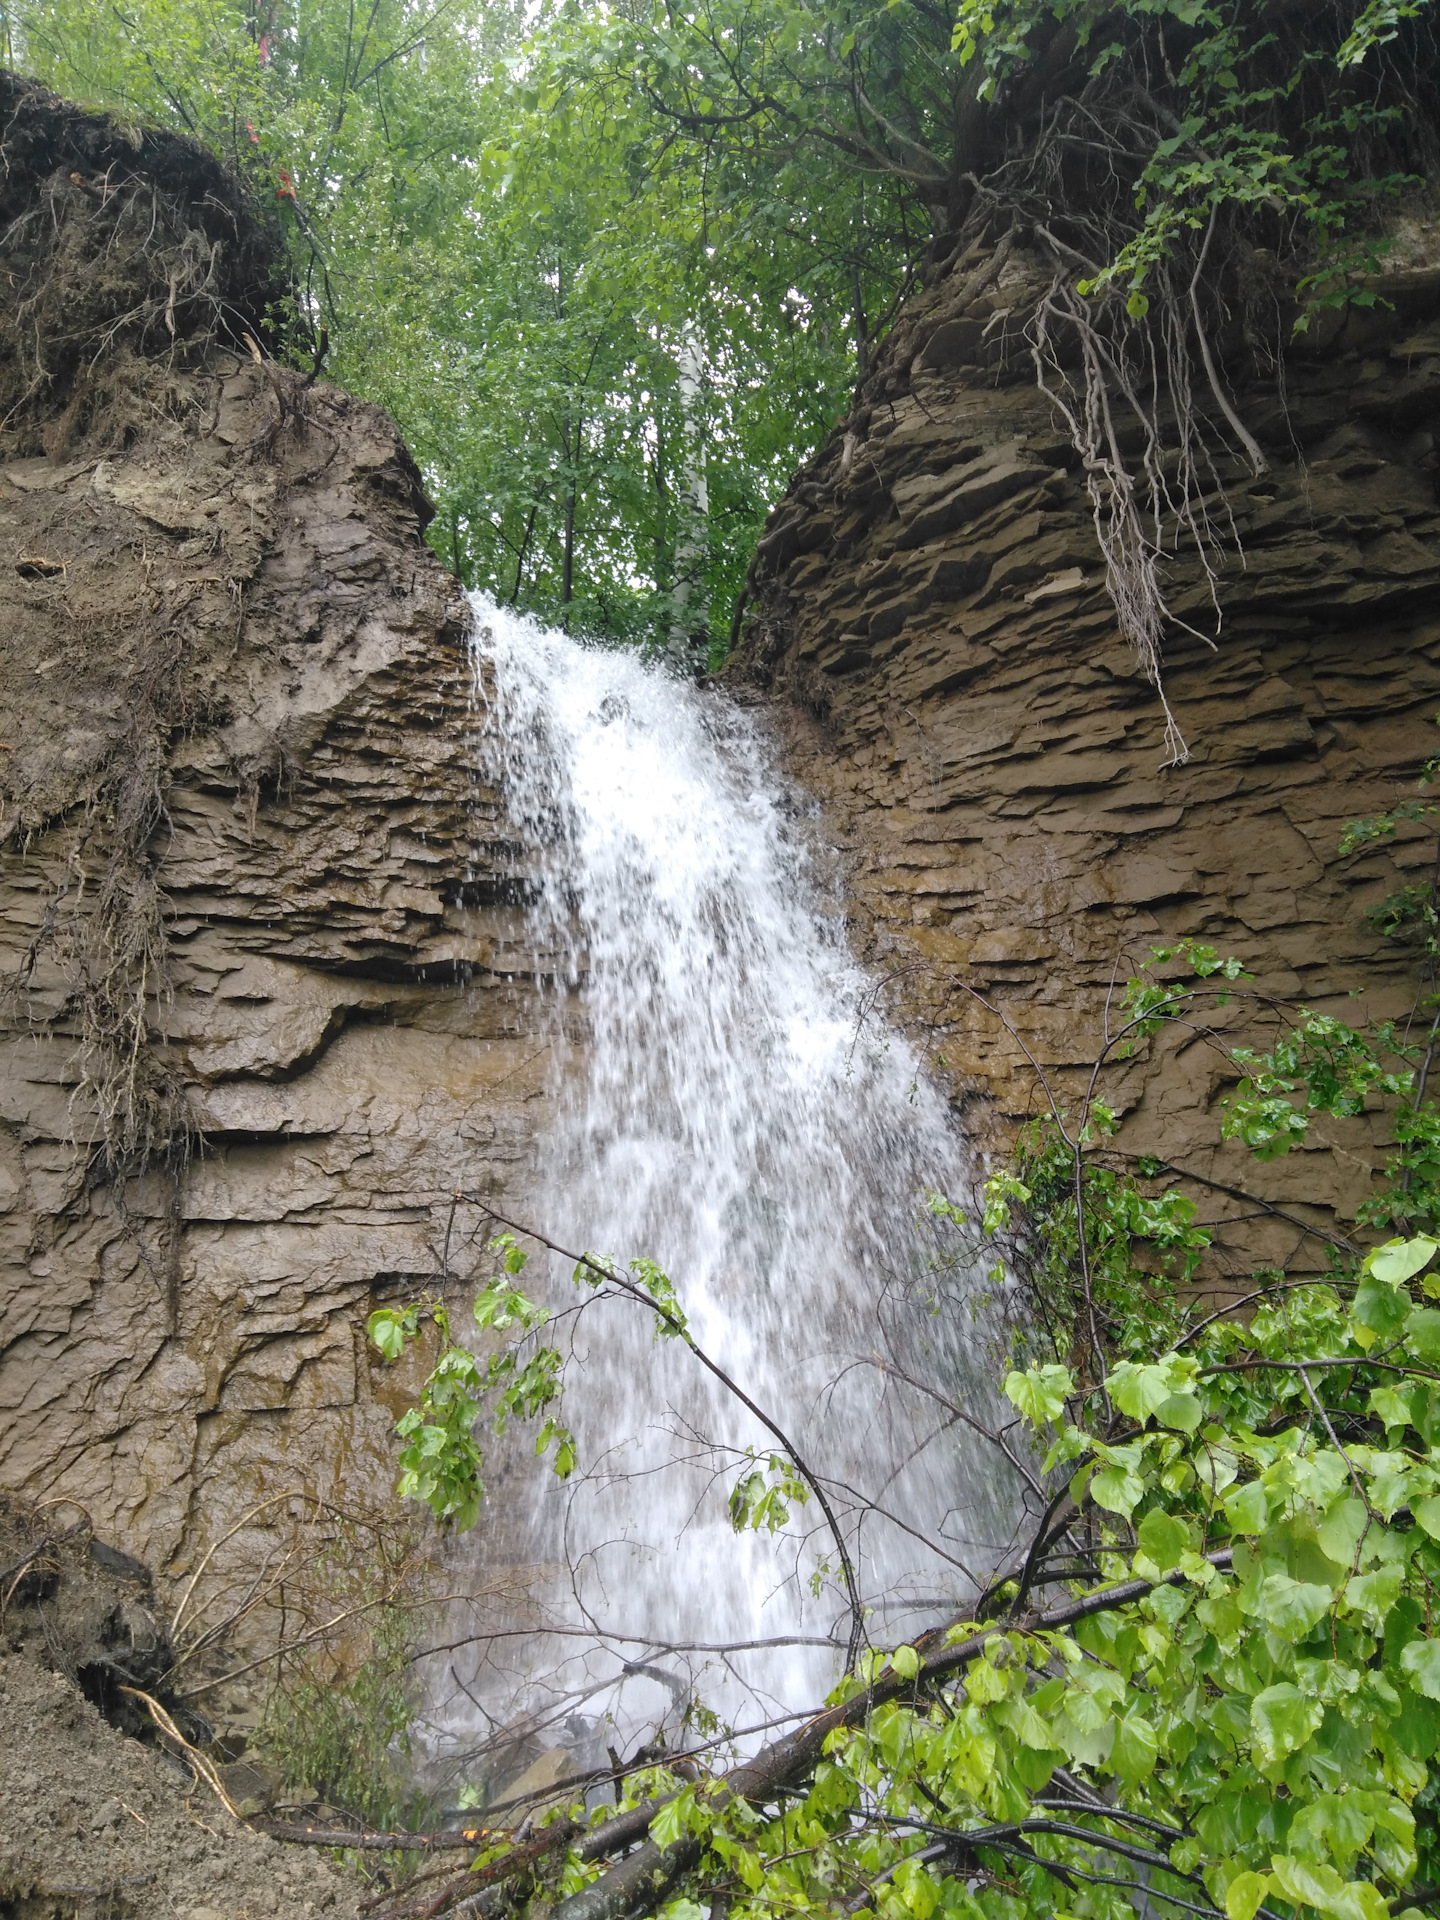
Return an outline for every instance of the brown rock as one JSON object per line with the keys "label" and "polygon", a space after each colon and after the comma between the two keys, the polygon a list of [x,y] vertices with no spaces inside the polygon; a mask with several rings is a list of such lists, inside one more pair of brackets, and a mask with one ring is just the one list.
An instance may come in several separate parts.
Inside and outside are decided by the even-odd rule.
{"label": "brown rock", "polygon": [[[806,486],[828,497],[834,530],[807,551],[804,592],[784,564],[766,567],[763,607],[730,674],[769,693],[793,773],[823,799],[830,837],[847,850],[857,933],[869,958],[896,971],[895,1005],[913,1014],[982,1141],[1002,1147],[1039,1096],[1022,1041],[1061,1098],[1074,1099],[1076,1072],[1098,1052],[1113,991],[1158,943],[1193,934],[1243,958],[1258,987],[1357,1019],[1411,1013],[1419,987],[1415,952],[1378,939],[1363,911],[1430,866],[1435,833],[1423,826],[1342,860],[1337,849],[1344,822],[1391,806],[1438,744],[1432,721],[1440,702],[1440,532],[1433,433],[1440,400],[1434,276],[1398,285],[1389,320],[1355,313],[1314,358],[1290,366],[1283,416],[1266,376],[1232,367],[1240,413],[1265,440],[1272,470],[1231,482],[1242,553],[1223,568],[1218,652],[1174,626],[1167,641],[1166,694],[1193,752],[1187,765],[1164,766],[1161,704],[1117,630],[1078,466],[1045,399],[979,316],[947,309],[955,281],[922,293],[896,340],[928,339],[902,382],[905,346],[877,363],[874,413],[849,470],[879,480],[862,488],[842,472],[840,432],[801,478],[794,540],[804,540]],[[1230,1083],[1214,1051],[1164,1035],[1119,1079],[1124,1143],[1290,1203],[1321,1198],[1352,1214],[1382,1147],[1368,1121],[1318,1129],[1315,1150],[1261,1169],[1219,1142],[1215,1104]],[[1216,627],[1208,582],[1183,556],[1169,563],[1166,586],[1173,612],[1205,633]],[[1018,311],[1044,266],[1015,254],[1003,296]],[[874,582],[913,550],[924,570],[877,605]],[[1263,1252],[1266,1228],[1233,1236],[1237,1264]]]}
{"label": "brown rock", "polygon": [[[51,432],[42,414],[0,441],[0,972],[9,987],[0,1003],[0,1482],[38,1497],[70,1496],[165,1576],[193,1570],[205,1549],[265,1498],[289,1491],[374,1505],[393,1487],[395,1387],[366,1346],[368,1309],[436,1281],[446,1209],[457,1182],[502,1194],[532,1138],[545,1054],[523,912],[525,847],[478,770],[466,609],[420,536],[428,510],[412,460],[379,410],[202,333],[167,360],[163,401],[118,435],[109,414],[71,428],[63,459],[30,444]],[[122,1186],[105,1163],[127,1101],[102,1026],[138,1007],[159,1158],[133,1154]],[[17,112],[48,164],[66,143],[118,136],[24,88]],[[259,1562],[253,1529],[235,1550]],[[25,189],[18,157],[6,191]]]}

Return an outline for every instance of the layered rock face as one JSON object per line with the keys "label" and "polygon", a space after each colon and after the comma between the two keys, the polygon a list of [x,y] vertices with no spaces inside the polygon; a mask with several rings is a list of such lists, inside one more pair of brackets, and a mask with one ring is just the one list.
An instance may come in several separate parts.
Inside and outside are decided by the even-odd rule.
{"label": "layered rock face", "polygon": [[[973,254],[924,290],[900,321],[858,407],[774,515],[763,548],[762,607],[734,671],[774,695],[794,772],[823,802],[831,836],[848,850],[861,944],[895,973],[894,1005],[908,1009],[948,1068],[978,1140],[1000,1147],[1042,1102],[1036,1067],[1065,1099],[1101,1048],[1114,988],[1160,942],[1194,935],[1244,958],[1256,989],[1341,1013],[1417,1019],[1417,954],[1378,937],[1362,910],[1431,868],[1435,835],[1419,824],[1388,846],[1339,857],[1343,824],[1393,804],[1438,744],[1432,721],[1440,704],[1440,534],[1433,427],[1440,408],[1440,273],[1398,271],[1381,290],[1390,304],[1333,322],[1281,381],[1232,361],[1237,410],[1267,454],[1268,471],[1220,463],[1206,502],[1228,552],[1217,583],[1220,625],[1192,545],[1165,563],[1171,625],[1164,688],[1191,752],[1187,764],[1165,765],[1163,706],[1119,632],[1080,463],[1060,415],[1040,390],[1024,321],[1053,268],[1021,248],[989,263]],[[1257,1175],[1235,1148],[1219,1151],[1214,1103],[1228,1076],[1221,1051],[1185,1033],[1140,1054],[1110,1088],[1127,1117],[1121,1141],[1223,1182],[1258,1183],[1272,1204],[1332,1194],[1343,1214],[1365,1189],[1377,1145],[1360,1123]],[[1291,1223],[1260,1233],[1249,1227],[1236,1260],[1294,1246]]]}
{"label": "layered rock face", "polygon": [[[200,305],[174,351],[136,351],[101,394],[58,381],[12,423],[0,452],[0,707],[6,836],[0,866],[0,965],[6,984],[0,1058],[0,1265],[5,1303],[0,1369],[0,1479],[38,1498],[72,1497],[160,1571],[184,1571],[256,1502],[291,1490],[373,1505],[394,1484],[393,1393],[366,1353],[365,1314],[378,1299],[412,1293],[439,1273],[448,1197],[457,1185],[500,1192],[531,1138],[547,1048],[521,912],[524,857],[476,763],[477,714],[463,605],[420,537],[427,509],[414,465],[379,411],[273,365],[242,321],[206,331]],[[126,238],[103,189],[147,188],[192,164],[195,201],[208,184],[197,150],[152,152],[12,81],[6,106],[7,159],[74,254]]]}
{"label": "layered rock face", "polygon": [[[482,767],[484,689],[473,686],[463,607],[425,545],[420,481],[388,420],[323,383],[277,367],[261,346],[268,239],[210,161],[170,136],[127,137],[19,83],[3,79],[5,282],[0,297],[0,973],[1,1479],[34,1497],[70,1496],[163,1572],[184,1573],[257,1503],[288,1493],[383,1502],[391,1483],[397,1391],[365,1348],[366,1311],[464,1269],[446,1240],[451,1195],[518,1189],[546,1120],[547,1063],[558,1014],[525,912],[531,854]],[[764,600],[734,678],[768,693],[792,763],[848,854],[859,941],[934,1040],[977,1140],[1000,1145],[1038,1101],[1030,1059],[1061,1085],[1096,1054],[1111,985],[1158,940],[1194,933],[1244,957],[1262,991],[1399,1016],[1415,1004],[1415,955],[1376,936],[1361,911],[1434,858],[1425,829],[1342,861],[1340,826],[1390,803],[1431,749],[1440,689],[1440,531],[1431,428],[1440,403],[1436,284],[1420,276],[1292,368],[1286,392],[1259,378],[1238,395],[1270,470],[1225,472],[1243,558],[1224,569],[1218,650],[1182,636],[1169,647],[1165,685],[1193,755],[1165,768],[1161,704],[1116,629],[1081,475],[1015,326],[1041,271],[1021,250],[981,293],[974,258],[939,278],[902,319],[856,413],[779,510],[764,549]],[[1113,1091],[1133,1143],[1226,1182],[1210,1112],[1227,1068],[1212,1046],[1180,1036],[1134,1059]],[[1328,1168],[1277,1163],[1264,1196],[1289,1212],[1323,1190],[1345,1211],[1364,1188],[1376,1145],[1360,1127],[1319,1146]],[[1182,558],[1167,582],[1172,609],[1197,628],[1208,618],[1205,584]]]}

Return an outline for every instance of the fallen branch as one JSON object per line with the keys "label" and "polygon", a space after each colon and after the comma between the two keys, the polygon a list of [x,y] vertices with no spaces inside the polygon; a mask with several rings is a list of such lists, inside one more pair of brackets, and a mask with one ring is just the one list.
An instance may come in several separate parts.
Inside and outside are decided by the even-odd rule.
{"label": "fallen branch", "polygon": [[482,1864],[427,1901],[398,1904],[374,1916],[374,1920],[408,1920],[411,1915],[431,1920],[458,1895],[466,1896],[454,1912],[473,1915],[481,1912],[483,1897],[501,1883],[530,1871],[545,1857],[574,1840],[574,1852],[583,1862],[599,1859],[627,1848],[644,1839],[653,1818],[673,1795],[648,1800],[609,1819],[587,1832],[567,1817],[546,1828],[531,1841],[496,1860]]}
{"label": "fallen branch", "polygon": [[495,1837],[482,1828],[451,1830],[422,1834],[403,1832],[376,1832],[305,1825],[279,1821],[261,1816],[252,1816],[247,1823],[255,1830],[285,1844],[362,1851],[475,1851]]}
{"label": "fallen branch", "polygon": [[[863,1723],[879,1706],[945,1678],[980,1655],[998,1631],[1052,1632],[1129,1604],[1158,1587],[1180,1584],[1185,1577],[1178,1569],[1156,1582],[1137,1579],[986,1627],[949,1646],[945,1636],[957,1622],[931,1631],[915,1643],[921,1660],[917,1675],[906,1680],[888,1666],[872,1684],[848,1700],[822,1711],[793,1732],[732,1769],[718,1781],[712,1795],[717,1806],[738,1798],[759,1806],[812,1771],[822,1756],[825,1741],[831,1733]],[[653,1911],[677,1879],[700,1859],[705,1843],[687,1835],[664,1848],[649,1840],[590,1886],[557,1905],[551,1920],[621,1920],[622,1915]],[[1227,1548],[1205,1556],[1217,1569],[1229,1569],[1233,1550]]]}

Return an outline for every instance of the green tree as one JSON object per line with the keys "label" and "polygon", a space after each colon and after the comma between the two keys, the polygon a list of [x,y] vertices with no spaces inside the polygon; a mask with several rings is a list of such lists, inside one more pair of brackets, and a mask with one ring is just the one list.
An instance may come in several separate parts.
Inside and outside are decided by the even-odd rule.
{"label": "green tree", "polygon": [[[441,510],[430,537],[465,583],[584,631],[662,641],[671,629],[687,447],[703,446],[710,501],[696,605],[710,607],[721,635],[767,507],[832,418],[846,387],[844,341],[784,268],[751,241],[719,264],[703,156],[686,149],[655,162],[644,104],[582,85],[555,53],[543,13],[537,38],[522,46],[517,8],[312,0],[248,10],[209,0],[144,0],[102,13],[75,0],[21,0],[8,17],[16,54],[49,85],[134,119],[160,119],[191,131],[243,173],[273,210],[288,240],[301,353],[314,354],[326,329],[332,374],[391,409],[421,461]],[[700,393],[682,406],[680,363],[685,342],[697,343],[705,374]]]}

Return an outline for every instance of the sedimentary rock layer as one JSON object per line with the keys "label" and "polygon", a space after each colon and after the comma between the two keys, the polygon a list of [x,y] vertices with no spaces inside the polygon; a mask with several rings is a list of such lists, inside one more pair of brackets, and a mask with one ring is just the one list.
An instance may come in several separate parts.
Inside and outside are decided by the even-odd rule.
{"label": "sedimentary rock layer", "polygon": [[[382,413],[278,365],[202,306],[173,349],[102,366],[79,409],[70,387],[22,412],[0,438],[0,972],[5,982],[0,1039],[0,1480],[33,1498],[73,1497],[161,1573],[184,1571],[256,1502],[290,1491],[370,1504],[389,1498],[398,1394],[365,1345],[367,1309],[435,1280],[452,1189],[502,1190],[532,1135],[548,1031],[530,984],[547,962],[526,944],[521,849],[478,768],[467,610],[420,537],[428,510],[413,463]],[[170,135],[157,171],[112,129],[10,81],[7,120],[42,158],[29,190],[72,260],[108,231],[122,253],[126,229],[90,174],[104,160],[109,194],[181,178]]]}
{"label": "sedimentary rock layer", "polygon": [[[733,673],[771,693],[796,776],[823,800],[831,836],[848,850],[857,933],[948,1068],[978,1138],[1001,1147],[1042,1098],[1028,1053],[1065,1099],[1100,1048],[1113,990],[1156,943],[1192,934],[1240,956],[1258,977],[1254,988],[1347,1015],[1417,1018],[1417,951],[1380,938],[1363,912],[1434,863],[1434,830],[1406,827],[1394,843],[1340,857],[1343,824],[1393,804],[1435,748],[1440,689],[1440,541],[1434,425],[1440,406],[1440,273],[1396,272],[1375,310],[1334,317],[1279,378],[1230,344],[1237,408],[1268,457],[1263,473],[1218,449],[1205,501],[1217,529],[1218,615],[1191,543],[1161,562],[1171,611],[1163,680],[1191,757],[1167,766],[1162,703],[1118,630],[1081,465],[1062,418],[1039,390],[1026,319],[1053,268],[1018,248],[987,291],[966,300],[986,262],[973,254],[921,293],[900,322],[856,409],[775,513],[762,546],[762,605]],[[1140,1055],[1110,1086],[1127,1118],[1121,1140],[1221,1180],[1253,1179],[1235,1148],[1218,1150],[1215,1102],[1235,1076],[1217,1048],[1178,1032]],[[1260,1184],[1273,1201],[1329,1195],[1346,1214],[1365,1190],[1377,1144],[1360,1124],[1266,1170]],[[1288,1227],[1247,1240],[1245,1256],[1289,1236]]]}

